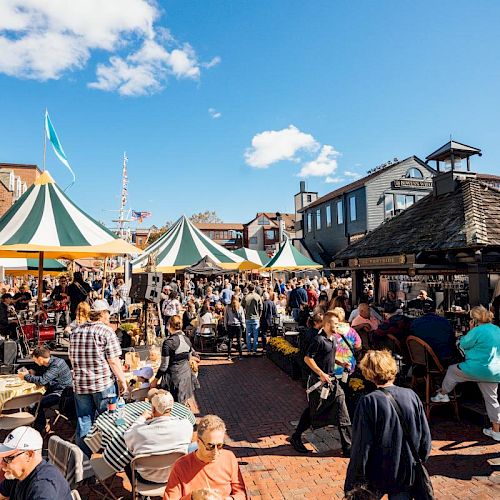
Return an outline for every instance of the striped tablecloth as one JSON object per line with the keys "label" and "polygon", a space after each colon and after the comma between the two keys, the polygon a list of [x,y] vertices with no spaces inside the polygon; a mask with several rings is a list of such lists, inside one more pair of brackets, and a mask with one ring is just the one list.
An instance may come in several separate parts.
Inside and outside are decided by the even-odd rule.
{"label": "striped tablecloth", "polygon": [[[97,452],[103,449],[103,458],[110,466],[118,472],[122,470],[132,460],[133,456],[128,450],[123,436],[125,432],[137,419],[145,410],[151,411],[151,405],[149,402],[141,401],[132,403],[126,404],[124,414],[125,425],[115,426],[115,416],[106,412],[100,415],[96,420],[89,433],[85,438],[85,442],[93,452]],[[180,419],[188,419],[194,426],[195,422],[195,418],[192,412],[182,404],[174,403],[171,415]]]}

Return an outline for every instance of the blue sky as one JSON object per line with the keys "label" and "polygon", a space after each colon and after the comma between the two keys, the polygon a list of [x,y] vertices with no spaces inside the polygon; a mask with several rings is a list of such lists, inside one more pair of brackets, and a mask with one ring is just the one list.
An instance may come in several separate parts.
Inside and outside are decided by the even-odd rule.
{"label": "blue sky", "polygon": [[[122,153],[126,150],[129,158],[129,204],[132,209],[152,211],[150,222],[158,225],[184,214],[213,209],[226,222],[247,222],[259,211],[291,211],[300,180],[305,179],[309,188],[323,194],[350,181],[367,170],[394,157],[425,156],[446,142],[450,137],[483,150],[483,158],[474,158],[475,170],[500,175],[500,144],[498,132],[500,74],[498,25],[500,20],[500,3],[493,1],[335,1],[257,0],[251,1],[179,0],[154,3],[143,0],[107,1],[107,11],[98,10],[93,0],[72,0],[70,9],[56,9],[51,1],[11,0],[0,7],[0,162],[43,163],[43,115],[46,106],[78,180],[68,193],[77,204],[97,218],[109,222],[119,204]],[[46,166],[62,187],[69,183],[70,175],[49,150]]]}

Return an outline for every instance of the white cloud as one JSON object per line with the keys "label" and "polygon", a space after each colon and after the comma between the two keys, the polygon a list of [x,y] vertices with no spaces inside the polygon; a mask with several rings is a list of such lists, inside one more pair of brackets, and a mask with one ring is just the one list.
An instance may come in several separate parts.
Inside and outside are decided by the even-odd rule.
{"label": "white cloud", "polygon": [[208,112],[213,119],[217,119],[221,117],[223,115],[214,108],[210,108],[209,107]]}
{"label": "white cloud", "polygon": [[344,174],[345,176],[353,178],[355,180],[356,180],[362,177],[361,176],[359,173],[348,171],[344,171]]}
{"label": "white cloud", "polygon": [[325,179],[325,183],[332,184],[338,184],[344,181],[344,179],[340,177],[335,177],[327,176]]}
{"label": "white cloud", "polygon": [[306,163],[302,167],[298,175],[301,177],[318,176],[330,176],[337,170],[337,158],[340,154],[331,145],[323,145],[316,159]]}
{"label": "white cloud", "polygon": [[252,140],[252,146],[245,151],[245,160],[248,165],[257,168],[267,168],[272,164],[283,160],[294,161],[298,161],[296,154],[300,151],[304,151],[315,152],[319,147],[319,145],[312,135],[301,132],[297,127],[290,125],[289,127],[278,131],[265,131],[255,135]]}
{"label": "white cloud", "polygon": [[138,95],[157,91],[164,87],[169,74],[177,78],[199,79],[202,67],[209,68],[219,63],[221,58],[215,56],[209,63],[200,63],[194,49],[187,43],[179,44],[166,27],[156,25],[162,14],[157,2],[152,0],[1,0],[0,5],[0,72],[14,77],[35,79],[42,81],[61,78],[66,72],[85,68],[95,50],[110,53],[108,62],[97,64],[97,80],[88,86],[102,90],[117,91],[124,95]]}

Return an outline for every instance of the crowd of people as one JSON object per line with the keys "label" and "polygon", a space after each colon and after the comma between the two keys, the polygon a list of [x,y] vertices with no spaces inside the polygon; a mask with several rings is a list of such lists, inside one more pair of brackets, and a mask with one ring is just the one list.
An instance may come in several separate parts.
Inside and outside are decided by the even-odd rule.
{"label": "crowd of people", "polygon": [[[246,498],[246,488],[234,453],[224,449],[225,424],[217,415],[207,415],[200,418],[195,429],[190,421],[172,416],[174,405],[189,405],[199,384],[193,366],[199,364],[200,357],[193,347],[194,339],[216,322],[218,335],[227,337],[225,355],[231,360],[233,341],[240,360],[245,349],[249,358],[266,346],[268,336],[276,335],[275,320],[279,315],[291,316],[300,329],[299,357],[303,362],[308,402],[290,439],[291,446],[299,453],[309,453],[301,438],[307,429],[335,425],[339,431],[343,455],[350,458],[345,484],[346,498],[379,498],[385,493],[391,498],[419,498],[414,489],[416,459],[425,462],[431,450],[431,435],[422,403],[413,390],[400,386],[402,366],[411,367],[411,360],[404,347],[406,338],[413,335],[427,343],[447,370],[442,386],[433,398],[433,402],[447,402],[456,384],[467,381],[477,382],[484,399],[491,424],[483,433],[500,442],[500,414],[497,391],[500,380],[500,329],[492,323],[492,314],[480,305],[470,311],[470,331],[458,340],[449,321],[436,313],[432,299],[422,289],[417,299],[423,314],[414,320],[408,317],[393,293],[389,292],[379,307],[375,303],[372,287],[368,284],[358,304],[352,304],[349,279],[310,277],[305,278],[244,280],[235,277],[178,281],[174,278],[164,284],[160,308],[166,333],[161,343],[161,361],[155,373],[149,366],[135,372],[143,387],[147,388],[151,409],[143,412],[123,435],[131,455],[178,452],[183,455],[171,469],[163,499],[198,498]],[[98,416],[107,410],[109,401],[129,392],[122,359],[122,347],[110,321],[113,301],[118,297],[126,306],[128,292],[122,280],[116,280],[113,294],[91,300],[95,286],[76,273],[71,282],[64,277],[51,285],[51,300],[63,303],[66,308],[59,311],[69,335],[70,370],[65,361],[52,355],[48,347],[40,346],[32,351],[34,370],[19,373],[19,378],[46,388],[33,429],[20,427],[9,434],[0,449],[5,480],[0,485],[0,498],[48,498],[52,488],[58,488],[51,498],[69,498],[69,490],[58,470],[41,457],[42,437],[46,429],[46,409],[57,404],[68,390],[73,396],[76,415],[76,443],[89,458],[93,454],[85,440]],[[371,390],[352,406],[349,378],[355,374],[362,377]],[[144,468],[137,471],[141,481],[153,484],[166,483],[163,471]],[[387,339],[397,339],[400,357],[387,349]],[[15,298],[6,290],[2,296],[2,303],[11,308]],[[22,307],[29,291],[23,290],[15,307]],[[130,478],[132,470],[127,466],[124,470]],[[2,307],[0,303],[0,328],[2,324]]]}

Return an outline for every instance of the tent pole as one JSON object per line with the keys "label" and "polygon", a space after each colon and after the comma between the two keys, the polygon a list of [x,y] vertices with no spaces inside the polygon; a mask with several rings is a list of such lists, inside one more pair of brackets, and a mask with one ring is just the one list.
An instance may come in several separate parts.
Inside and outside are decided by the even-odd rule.
{"label": "tent pole", "polygon": [[108,262],[108,257],[106,257],[104,258],[103,269],[102,286],[101,291],[102,297],[104,300],[105,288],[106,278]]}
{"label": "tent pole", "polygon": [[43,278],[44,256],[44,252],[39,252],[38,274],[38,294],[37,298],[39,310],[41,310],[42,305],[43,291]]}

